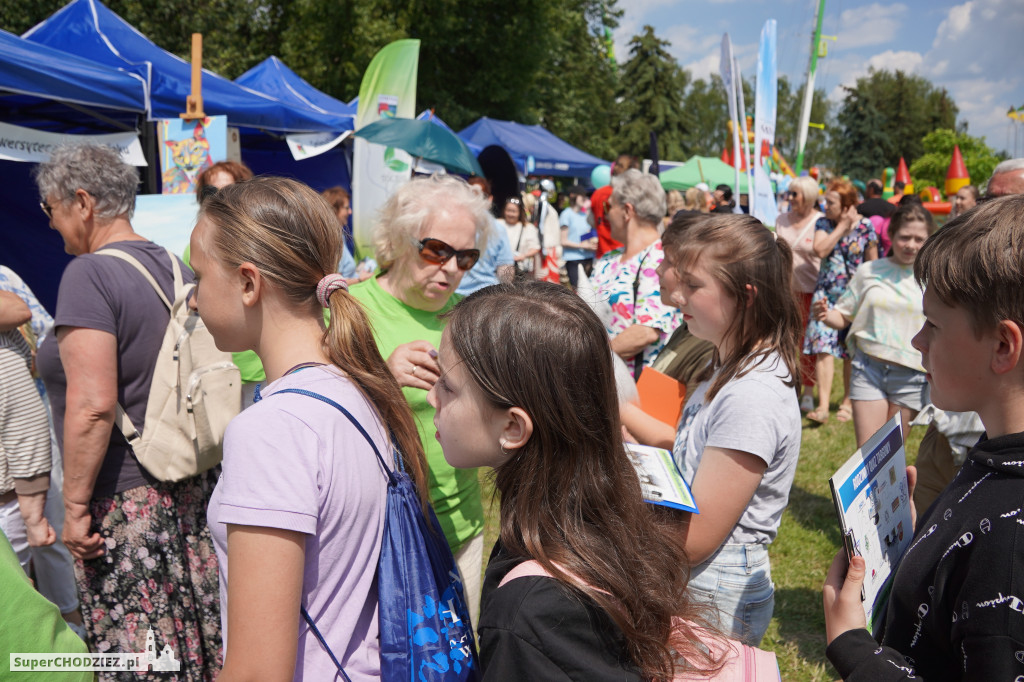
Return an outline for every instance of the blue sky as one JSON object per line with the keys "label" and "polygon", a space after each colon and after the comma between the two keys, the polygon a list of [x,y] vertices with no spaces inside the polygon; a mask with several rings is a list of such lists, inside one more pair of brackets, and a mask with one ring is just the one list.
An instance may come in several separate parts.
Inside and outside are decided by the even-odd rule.
{"label": "blue sky", "polygon": [[[827,0],[822,34],[838,37],[829,43],[828,57],[819,61],[816,83],[836,102],[842,101],[842,85],[851,85],[871,67],[894,70],[898,68],[924,76],[952,94],[972,135],[984,135],[989,145],[1013,154],[1015,142],[1012,122],[1006,116],[1007,108],[1024,104],[1024,0],[972,0],[965,2],[906,0],[889,3],[859,0]],[[696,78],[718,71],[721,34],[729,32],[744,77],[754,77],[758,38],[765,19],[776,18],[778,29],[778,68],[796,85],[802,84],[808,62],[814,14],[819,0],[705,0],[699,3],[676,0],[617,0],[624,13],[614,36],[618,61],[628,60],[628,41],[647,24],[653,25],[657,36],[672,43],[669,50]],[[1016,142],[1018,155],[1024,155],[1024,126]]]}

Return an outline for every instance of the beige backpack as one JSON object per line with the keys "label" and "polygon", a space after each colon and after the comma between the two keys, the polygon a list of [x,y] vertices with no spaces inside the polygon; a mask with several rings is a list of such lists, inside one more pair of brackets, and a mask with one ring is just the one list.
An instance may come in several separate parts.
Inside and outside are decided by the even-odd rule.
{"label": "beige backpack", "polygon": [[134,256],[116,249],[106,249],[96,252],[119,258],[129,263],[143,275],[169,310],[170,317],[157,359],[147,402],[144,434],[140,434],[119,403],[115,423],[127,440],[140,464],[152,475],[161,481],[177,481],[196,475],[217,465],[222,459],[223,437],[229,421],[241,411],[241,383],[239,370],[231,361],[230,354],[217,349],[212,336],[196,313],[187,304],[195,284],[184,284],[179,260],[169,251],[174,277],[174,302],[169,301],[149,271]]}

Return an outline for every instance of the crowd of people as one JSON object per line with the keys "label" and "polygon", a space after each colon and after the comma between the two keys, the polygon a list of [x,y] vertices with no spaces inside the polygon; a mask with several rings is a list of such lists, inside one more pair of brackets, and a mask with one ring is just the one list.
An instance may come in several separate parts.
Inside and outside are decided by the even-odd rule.
{"label": "crowd of people", "polygon": [[[863,198],[849,180],[794,179],[774,230],[738,211],[729,187],[694,187],[674,197],[625,154],[616,161],[608,188],[569,187],[556,210],[535,194],[513,194],[494,207],[488,180],[438,175],[411,179],[390,195],[373,224],[373,271],[353,258],[345,238],[352,200],[342,187],[318,193],[298,181],[253,174],[239,163],[216,164],[199,178],[198,217],[184,261],[132,229],[137,173],[105,146],[62,146],[35,172],[43,209],[73,258],[62,276],[52,320],[13,271],[0,268],[0,530],[0,582],[13,605],[0,618],[39,631],[16,641],[43,651],[143,652],[149,629],[181,664],[178,680],[381,679],[378,576],[388,481],[373,452],[395,450],[438,521],[461,578],[485,680],[630,680],[723,679],[736,673],[736,650],[760,645],[774,613],[775,592],[768,547],[777,536],[799,462],[804,409],[811,424],[829,420],[835,357],[846,373],[836,419],[852,422],[858,446],[898,412],[906,430],[920,413],[933,419],[916,468],[908,468],[916,509],[916,535],[893,578],[882,631],[868,633],[860,600],[865,561],[840,551],[824,579],[827,655],[844,679],[1010,679],[1023,674],[1018,539],[1024,416],[1024,159],[999,165],[982,195],[972,186],[956,195],[955,214],[940,230],[916,196],[886,203],[878,181],[868,182]],[[189,304],[240,369],[244,408],[226,429],[221,465],[174,482],[159,480],[139,462],[117,416],[122,411],[142,430],[169,307],[180,282],[196,284]],[[666,448],[693,492],[697,515],[645,503],[626,442]],[[685,387],[686,401],[673,424],[647,413],[635,386],[645,372],[664,372]],[[499,517],[497,543],[486,548],[479,467],[492,469]],[[113,250],[129,255],[151,274],[153,289]],[[325,396],[351,412],[350,421],[309,394]],[[43,597],[25,586],[33,571]]]}

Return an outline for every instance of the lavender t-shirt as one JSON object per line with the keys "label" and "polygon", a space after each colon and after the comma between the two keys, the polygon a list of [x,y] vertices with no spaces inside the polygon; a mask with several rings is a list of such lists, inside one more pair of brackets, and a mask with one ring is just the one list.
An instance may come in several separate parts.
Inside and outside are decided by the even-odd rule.
{"label": "lavender t-shirt", "polygon": [[[294,530],[306,534],[302,602],[352,680],[377,680],[380,676],[377,574],[385,514],[386,477],[368,442],[336,408],[308,396],[275,393],[284,388],[299,388],[322,394],[347,408],[371,436],[380,451],[387,458],[386,431],[365,398],[336,368],[325,366],[304,369],[280,378],[262,390],[263,399],[233,418],[226,431],[222,474],[208,506],[208,519],[220,567],[221,620],[225,647],[229,646],[228,619],[228,584],[232,570],[227,561],[227,524]],[[332,662],[296,609],[294,616],[300,623],[295,680],[340,680]]]}

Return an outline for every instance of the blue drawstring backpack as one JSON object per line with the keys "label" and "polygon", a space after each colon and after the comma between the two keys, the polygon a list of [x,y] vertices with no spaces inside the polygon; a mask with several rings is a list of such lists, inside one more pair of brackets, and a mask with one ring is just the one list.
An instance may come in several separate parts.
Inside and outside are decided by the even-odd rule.
{"label": "blue drawstring backpack", "polygon": [[[384,535],[378,567],[380,650],[382,679],[388,682],[472,682],[480,678],[473,633],[460,576],[453,556],[433,510],[425,517],[413,482],[405,470],[401,455],[393,445],[393,457],[397,471],[390,468],[361,424],[340,404],[317,393],[300,389],[283,389],[274,393],[295,393],[317,399],[336,408],[350,421],[369,443],[388,478]],[[302,614],[313,633],[330,656],[345,682],[351,681],[303,606]]]}

